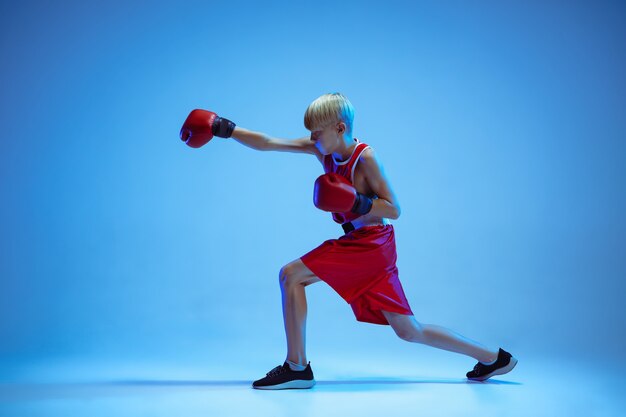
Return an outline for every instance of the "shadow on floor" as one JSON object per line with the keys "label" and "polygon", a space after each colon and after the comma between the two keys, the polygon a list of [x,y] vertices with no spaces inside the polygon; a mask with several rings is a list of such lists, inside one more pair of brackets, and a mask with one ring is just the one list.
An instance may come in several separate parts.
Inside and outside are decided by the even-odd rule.
{"label": "shadow on floor", "polygon": [[[316,386],[364,385],[389,385],[412,384],[470,384],[493,385],[522,385],[522,383],[492,379],[482,382],[463,379],[404,379],[382,378],[353,378],[355,379],[335,380],[317,380]],[[194,381],[190,380],[122,380],[118,381],[112,381],[108,384],[118,385],[169,386],[189,385],[214,386],[242,386],[251,385],[252,381],[244,380],[210,380],[206,381],[198,380]]]}
{"label": "shadow on floor", "polygon": [[[246,380],[166,380],[144,379],[130,379],[109,381],[74,383],[34,383],[0,384],[0,401],[5,402],[42,400],[64,398],[86,398],[116,396],[131,396],[148,391],[174,389],[191,389],[195,390],[205,388],[218,391],[222,389],[248,389],[258,392],[271,392],[267,390],[253,390],[251,386],[252,381]],[[380,391],[409,389],[414,384],[471,384],[494,385],[523,385],[517,382],[494,380],[488,380],[484,382],[476,382],[463,379],[403,379],[381,378],[355,378],[343,380],[318,380],[316,384],[310,391],[330,392],[357,391]],[[306,390],[280,390],[280,392],[297,391],[301,392]]]}

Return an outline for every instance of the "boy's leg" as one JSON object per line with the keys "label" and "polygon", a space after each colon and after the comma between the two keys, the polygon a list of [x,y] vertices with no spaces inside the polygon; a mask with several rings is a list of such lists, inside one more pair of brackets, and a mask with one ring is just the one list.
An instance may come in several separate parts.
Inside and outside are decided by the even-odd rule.
{"label": "boy's leg", "polygon": [[424,324],[417,322],[414,316],[382,311],[384,315],[393,329],[400,338],[412,342],[420,343],[446,350],[463,354],[474,358],[481,362],[489,363],[494,361],[498,356],[498,350],[492,350],[477,342],[469,339],[451,330],[438,325]]}
{"label": "boy's leg", "polygon": [[320,280],[299,258],[283,267],[280,271],[279,278],[282,296],[283,315],[288,349],[287,356],[287,360],[302,365],[307,365],[305,348],[306,336],[306,325],[307,305],[305,291],[305,287]]}

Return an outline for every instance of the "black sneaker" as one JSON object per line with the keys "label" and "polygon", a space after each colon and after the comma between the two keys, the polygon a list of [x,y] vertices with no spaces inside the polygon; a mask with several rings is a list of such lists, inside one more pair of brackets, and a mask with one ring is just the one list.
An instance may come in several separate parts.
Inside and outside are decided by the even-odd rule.
{"label": "black sneaker", "polygon": [[517,360],[509,353],[500,348],[499,347],[498,357],[494,364],[490,365],[486,365],[480,362],[475,365],[474,369],[466,374],[468,379],[478,381],[483,381],[495,375],[501,375],[509,372],[517,365]]}
{"label": "black sneaker", "polygon": [[279,365],[267,373],[265,377],[253,382],[253,388],[260,389],[276,390],[281,389],[304,389],[313,387],[315,384],[313,373],[309,362],[303,371],[293,371],[290,367],[286,360],[283,365]]}

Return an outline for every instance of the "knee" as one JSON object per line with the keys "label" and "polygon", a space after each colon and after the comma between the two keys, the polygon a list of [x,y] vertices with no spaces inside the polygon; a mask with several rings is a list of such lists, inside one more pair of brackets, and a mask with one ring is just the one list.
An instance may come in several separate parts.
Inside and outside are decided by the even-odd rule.
{"label": "knee", "polygon": [[292,262],[282,267],[279,272],[279,283],[282,288],[287,288],[291,287],[297,283],[297,271]]}
{"label": "knee", "polygon": [[424,334],[423,325],[415,321],[409,325],[399,326],[393,328],[397,336],[403,340],[411,342],[420,343],[424,342]]}
{"label": "knee", "polygon": [[415,342],[417,341],[414,333],[411,329],[401,328],[403,329],[394,329],[395,332],[398,337],[403,340],[411,342]]}

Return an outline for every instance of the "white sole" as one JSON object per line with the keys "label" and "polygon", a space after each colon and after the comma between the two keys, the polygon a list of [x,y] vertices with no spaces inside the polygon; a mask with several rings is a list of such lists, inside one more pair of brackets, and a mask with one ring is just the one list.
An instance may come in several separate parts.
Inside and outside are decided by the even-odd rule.
{"label": "white sole", "polygon": [[516,365],[518,361],[513,357],[511,357],[509,364],[506,366],[498,369],[490,373],[478,378],[468,378],[469,380],[478,381],[483,381],[493,376],[505,374],[511,371]]}
{"label": "white sole", "polygon": [[269,390],[292,389],[305,389],[313,387],[316,383],[314,379],[312,380],[296,380],[290,381],[280,384],[270,386],[252,387],[258,389]]}

